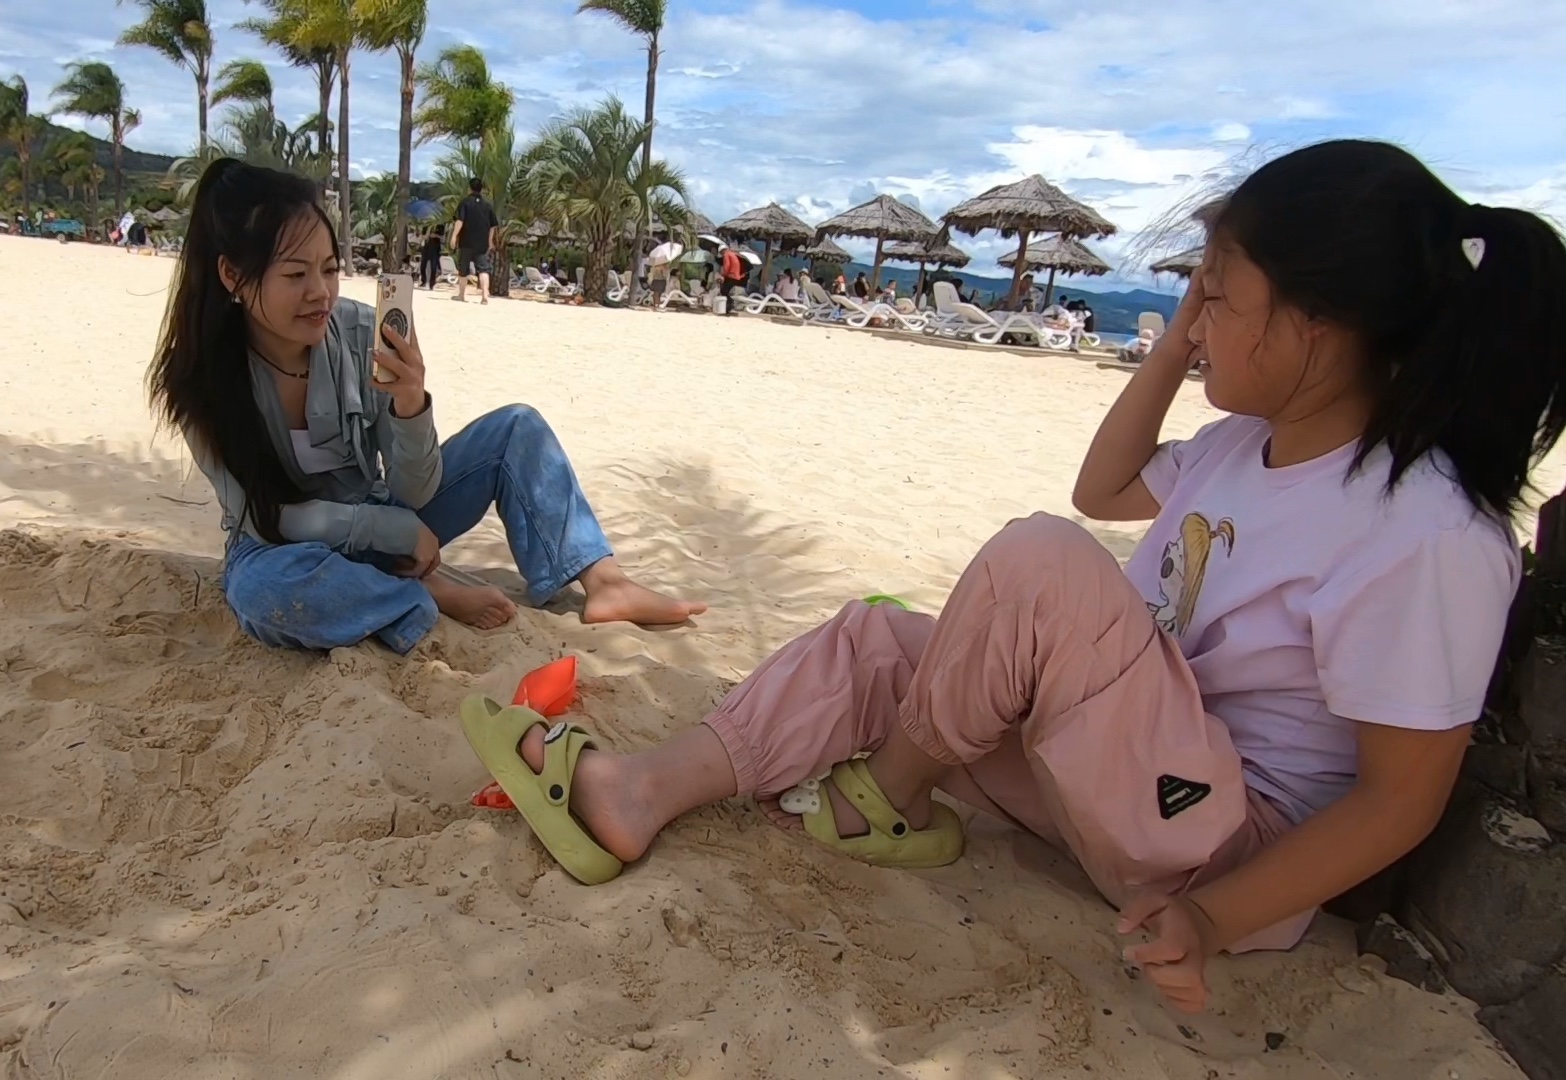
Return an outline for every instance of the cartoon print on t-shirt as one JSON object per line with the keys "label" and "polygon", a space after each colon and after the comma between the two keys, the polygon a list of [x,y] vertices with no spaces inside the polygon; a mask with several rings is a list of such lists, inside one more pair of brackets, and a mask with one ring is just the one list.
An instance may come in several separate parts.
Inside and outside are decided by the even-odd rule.
{"label": "cartoon print on t-shirt", "polygon": [[1225,556],[1232,554],[1235,538],[1234,522],[1227,518],[1221,519],[1214,528],[1201,513],[1191,512],[1182,519],[1178,536],[1165,545],[1159,571],[1160,602],[1147,604],[1158,626],[1173,636],[1180,637],[1191,624],[1204,581],[1215,540],[1222,540]]}

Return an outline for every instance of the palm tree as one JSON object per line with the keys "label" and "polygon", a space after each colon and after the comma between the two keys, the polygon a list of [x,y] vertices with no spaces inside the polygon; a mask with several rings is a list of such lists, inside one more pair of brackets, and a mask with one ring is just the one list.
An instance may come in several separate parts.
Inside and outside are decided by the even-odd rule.
{"label": "palm tree", "polygon": [[496,231],[494,267],[491,276],[491,295],[508,296],[511,275],[510,238],[521,233],[540,213],[540,207],[532,198],[524,180],[536,161],[537,147],[518,151],[513,130],[508,126],[487,133],[481,140],[461,143],[435,165],[435,180],[442,190],[441,200],[451,211],[468,194],[470,179],[478,177],[482,182],[500,223]]}
{"label": "palm tree", "polygon": [[385,268],[391,268],[396,249],[394,231],[400,226],[406,231],[405,215],[406,207],[400,199],[401,184],[398,174],[384,173],[361,180],[354,188],[355,214],[353,224],[355,240],[362,242],[378,236],[382,239],[377,254]]}
{"label": "palm tree", "polygon": [[[643,147],[641,164],[644,174],[650,171],[652,160],[652,137],[654,128],[657,73],[660,52],[659,39],[667,16],[667,0],[581,0],[577,13],[595,11],[608,16],[631,32],[645,38],[648,61],[645,91],[644,123],[647,133]],[[639,265],[649,223],[644,220],[637,223],[634,241],[634,257]],[[639,291],[639,273],[632,272],[632,294]]]}
{"label": "palm tree", "polygon": [[115,212],[117,218],[124,210],[123,177],[123,154],[125,137],[141,123],[141,113],[126,106],[124,84],[108,64],[101,62],[74,62],[66,66],[66,78],[54,88],[53,95],[58,101],[56,108],[62,114],[106,121],[109,125],[113,153]]}
{"label": "palm tree", "polygon": [[410,195],[414,100],[416,84],[415,52],[422,41],[427,27],[428,0],[358,0],[362,36],[367,47],[375,51],[395,50],[399,58],[400,75],[399,159],[395,200],[395,220],[390,234],[392,259],[388,265],[400,268],[407,263],[407,205]]}
{"label": "palm tree", "polygon": [[414,117],[420,143],[441,139],[472,143],[509,128],[514,97],[511,89],[493,78],[482,52],[469,44],[444,49],[436,63],[421,66],[416,74],[416,82],[423,95],[423,101]]}
{"label": "palm tree", "polygon": [[66,190],[68,202],[75,202],[77,189],[82,188],[85,195],[87,169],[94,161],[96,154],[92,139],[82,131],[66,131],[51,141],[46,150],[49,173],[57,178]]}
{"label": "palm tree", "polygon": [[323,184],[331,175],[332,163],[329,155],[321,154],[311,142],[312,130],[308,123],[292,130],[278,120],[269,108],[261,103],[232,108],[223,126],[209,144],[172,163],[164,184],[175,189],[175,201],[182,206],[188,205],[201,176],[212,162],[223,157],[232,157],[252,164],[302,175]]}
{"label": "palm tree", "polygon": [[673,230],[683,225],[689,216],[686,185],[682,174],[664,161],[647,159],[644,150],[651,129],[627,114],[620,100],[612,96],[595,108],[577,110],[546,127],[528,154],[529,163],[522,187],[551,223],[580,237],[586,245],[585,292],[589,302],[606,300],[608,264],[616,241],[628,224],[636,223],[640,231],[655,212]]}
{"label": "palm tree", "polygon": [[205,145],[208,139],[208,88],[214,43],[213,28],[208,16],[206,0],[129,0],[145,13],[142,22],[125,30],[119,38],[119,44],[144,46],[152,49],[177,66],[187,69],[195,78],[198,94],[198,127],[200,144]]}
{"label": "palm tree", "polygon": [[272,80],[269,71],[263,63],[248,58],[228,62],[217,73],[218,84],[211,97],[211,104],[215,106],[227,102],[264,105],[269,111],[274,109]]}
{"label": "palm tree", "polygon": [[261,0],[271,13],[271,18],[244,20],[236,24],[239,29],[256,35],[269,45],[281,51],[291,66],[309,69],[316,78],[319,108],[309,122],[316,130],[316,150],[329,156],[332,152],[330,111],[332,94],[336,78],[336,64],[333,52],[329,49],[299,47],[295,45],[300,17],[291,7],[291,0]]}
{"label": "palm tree", "polygon": [[31,215],[32,148],[43,131],[43,117],[30,113],[29,90],[25,78],[18,74],[9,82],[0,82],[0,144],[8,143],[15,148],[23,214]]}
{"label": "palm tree", "polygon": [[269,0],[276,5],[275,10],[291,29],[291,46],[303,53],[325,50],[331,53],[336,69],[338,84],[337,157],[338,162],[337,181],[338,241],[344,274],[351,268],[351,251],[350,130],[350,65],[353,48],[362,43],[363,26],[357,0]]}

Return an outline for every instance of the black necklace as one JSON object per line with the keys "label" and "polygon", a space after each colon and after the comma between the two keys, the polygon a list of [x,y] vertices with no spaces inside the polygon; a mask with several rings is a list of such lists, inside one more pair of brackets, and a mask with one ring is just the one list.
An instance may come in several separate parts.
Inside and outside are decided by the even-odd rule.
{"label": "black necklace", "polygon": [[284,369],[264,355],[257,352],[256,355],[265,363],[276,371],[288,377],[300,380],[308,380],[310,374],[308,368],[302,372],[294,372]]}

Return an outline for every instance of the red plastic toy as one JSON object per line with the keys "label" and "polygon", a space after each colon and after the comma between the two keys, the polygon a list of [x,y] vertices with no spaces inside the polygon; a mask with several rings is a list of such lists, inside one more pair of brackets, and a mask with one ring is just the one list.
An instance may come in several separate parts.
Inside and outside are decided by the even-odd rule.
{"label": "red plastic toy", "polygon": [[[577,698],[577,659],[573,656],[566,656],[529,673],[521,679],[511,704],[528,707],[547,719],[566,713]],[[514,809],[514,804],[497,782],[491,782],[471,797],[471,804],[476,807],[500,810]]]}

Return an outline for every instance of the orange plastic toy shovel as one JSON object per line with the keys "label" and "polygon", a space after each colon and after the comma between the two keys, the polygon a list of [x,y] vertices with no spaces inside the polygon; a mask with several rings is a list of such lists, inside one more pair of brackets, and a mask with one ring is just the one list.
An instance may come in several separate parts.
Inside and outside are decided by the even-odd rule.
{"label": "orange plastic toy shovel", "polygon": [[[528,707],[548,719],[566,713],[577,698],[577,659],[573,656],[566,656],[529,673],[520,680],[512,704]],[[498,783],[493,781],[472,796],[471,806],[500,810],[514,810],[514,804]]]}
{"label": "orange plastic toy shovel", "polygon": [[577,659],[568,655],[535,670],[524,676],[520,682],[512,704],[528,707],[548,719],[567,712],[577,697]]}

